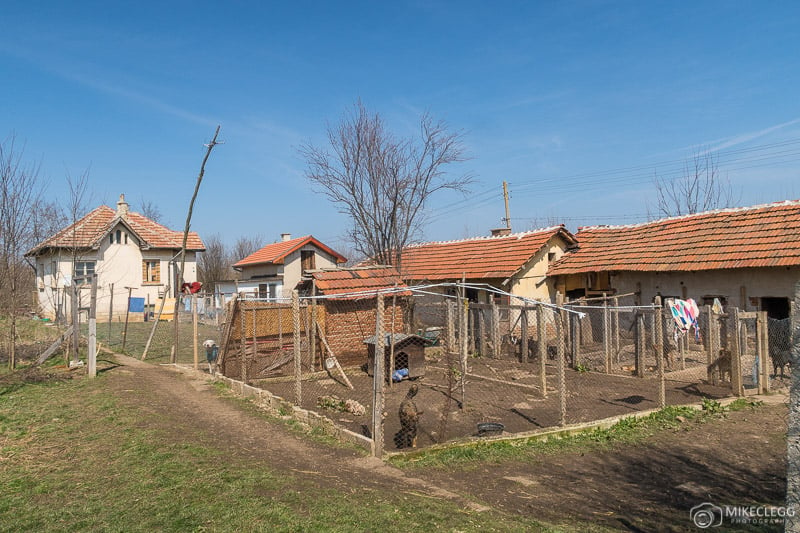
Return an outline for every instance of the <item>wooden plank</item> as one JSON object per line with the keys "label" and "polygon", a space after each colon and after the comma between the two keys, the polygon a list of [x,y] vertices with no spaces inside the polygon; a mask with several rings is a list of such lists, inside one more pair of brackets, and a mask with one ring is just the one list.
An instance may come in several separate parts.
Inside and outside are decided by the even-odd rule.
{"label": "wooden plank", "polygon": [[39,356],[35,362],[34,366],[40,365],[55,353],[58,348],[69,338],[70,338],[74,329],[74,326],[70,325],[64,332],[60,334],[58,338],[43,352]]}

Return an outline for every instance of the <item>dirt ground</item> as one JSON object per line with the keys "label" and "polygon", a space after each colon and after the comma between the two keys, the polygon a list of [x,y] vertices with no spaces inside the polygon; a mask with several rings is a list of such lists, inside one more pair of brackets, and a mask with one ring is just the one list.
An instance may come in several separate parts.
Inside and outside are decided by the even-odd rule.
{"label": "dirt ground", "polygon": [[279,423],[274,423],[219,397],[206,378],[169,367],[152,365],[118,355],[120,365],[104,372],[109,386],[123,403],[155,415],[144,419],[177,440],[211,444],[231,453],[307,479],[321,487],[353,490],[367,486],[393,491],[419,491],[432,496],[453,500],[473,508],[492,507],[556,523],[594,522],[615,530],[642,531],[692,530],[688,509],[703,502],[722,504],[767,503],[780,505],[785,497],[787,405],[784,399],[774,395],[773,402],[754,411],[731,412],[726,418],[703,424],[688,423],[681,429],[660,431],[639,445],[617,445],[612,450],[562,454],[537,461],[482,465],[474,469],[416,470],[408,474],[349,449],[331,447],[298,437]]}
{"label": "dirt ground", "polygon": [[[412,383],[419,384],[419,392],[415,399],[418,408],[424,412],[420,419],[418,447],[454,440],[478,436],[478,423],[490,422],[503,424],[506,434],[527,432],[559,426],[561,413],[557,369],[553,363],[547,364],[547,398],[542,398],[539,362],[521,363],[511,360],[471,358],[463,398],[460,386],[454,386],[451,394],[443,362],[427,364],[424,377],[387,386],[385,390],[385,421],[386,449],[392,451],[399,449],[393,441],[400,429],[398,413],[400,405]],[[565,374],[567,395],[565,423],[572,424],[592,421],[657,408],[659,404],[659,381],[650,373],[648,379],[566,369]],[[372,397],[372,377],[357,369],[349,369],[348,377],[355,389],[347,388],[337,373],[319,375],[319,379],[302,383],[302,407],[323,414],[347,429],[368,436]],[[701,381],[706,377],[704,366],[701,373],[684,373],[682,378],[672,377],[665,382],[667,405],[698,404],[703,398],[718,399],[731,396],[728,386],[713,386]],[[322,397],[333,397],[343,400],[355,400],[365,407],[365,414],[360,416],[324,408],[318,400]],[[253,384],[290,401],[295,399],[294,382],[284,378],[277,380],[263,380]]]}

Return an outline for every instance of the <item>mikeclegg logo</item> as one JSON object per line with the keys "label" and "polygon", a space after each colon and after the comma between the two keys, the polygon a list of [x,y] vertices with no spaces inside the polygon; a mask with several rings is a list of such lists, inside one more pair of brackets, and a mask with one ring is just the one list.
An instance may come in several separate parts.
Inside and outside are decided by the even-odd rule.
{"label": "mikeclegg logo", "polygon": [[748,525],[783,524],[787,517],[796,517],[796,509],[792,506],[734,506],[726,505],[722,507],[708,502],[704,502],[690,509],[690,518],[696,527],[703,529],[722,526],[723,521],[728,521],[732,524]]}
{"label": "mikeclegg logo", "polygon": [[723,515],[723,511],[721,507],[710,503],[704,502],[690,509],[690,518],[697,528],[705,529],[711,527],[717,527],[722,525]]}

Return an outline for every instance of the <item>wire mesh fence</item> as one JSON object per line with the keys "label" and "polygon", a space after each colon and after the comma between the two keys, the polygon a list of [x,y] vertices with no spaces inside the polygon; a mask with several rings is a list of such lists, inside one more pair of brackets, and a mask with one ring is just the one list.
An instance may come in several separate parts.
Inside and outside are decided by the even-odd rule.
{"label": "wire mesh fence", "polygon": [[464,289],[451,285],[436,292],[429,288],[331,297],[297,297],[290,301],[235,300],[220,333],[221,347],[220,371],[226,376],[253,385],[306,410],[317,412],[348,431],[373,439],[373,446],[381,450],[399,450],[498,434],[520,434],[593,421],[650,409],[767,390],[781,384],[779,358],[790,349],[788,321],[768,321],[765,314],[729,309],[723,313],[708,306],[702,308],[695,327],[686,332],[678,328],[665,307],[610,300],[572,302],[559,306],[501,295],[491,290],[472,292],[473,302],[463,297]]}

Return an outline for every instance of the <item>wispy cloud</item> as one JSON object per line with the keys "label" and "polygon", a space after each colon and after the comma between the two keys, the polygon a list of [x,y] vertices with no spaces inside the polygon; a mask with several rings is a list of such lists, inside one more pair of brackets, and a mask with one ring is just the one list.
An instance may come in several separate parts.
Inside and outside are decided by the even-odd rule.
{"label": "wispy cloud", "polygon": [[726,140],[713,141],[705,145],[710,147],[701,151],[699,155],[704,155],[713,153],[746,143],[787,127],[800,123],[800,117],[792,120],[759,130],[742,134]]}
{"label": "wispy cloud", "polygon": [[79,65],[72,64],[68,66],[54,66],[52,59],[43,57],[31,50],[16,46],[12,47],[0,44],[0,52],[22,59],[34,65],[43,71],[56,76],[64,80],[78,84],[96,91],[138,103],[162,113],[176,117],[194,123],[212,126],[219,122],[207,116],[200,115],[150,96],[101,79],[97,77],[78,73],[82,70]]}

